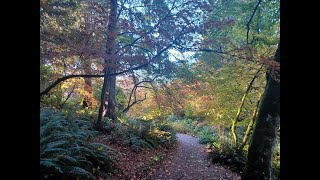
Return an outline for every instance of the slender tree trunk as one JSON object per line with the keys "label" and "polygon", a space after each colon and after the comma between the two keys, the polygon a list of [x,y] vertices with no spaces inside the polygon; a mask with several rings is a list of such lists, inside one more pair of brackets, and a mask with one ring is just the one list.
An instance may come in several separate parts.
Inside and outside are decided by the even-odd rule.
{"label": "slender tree trunk", "polygon": [[[277,131],[279,127],[280,121],[280,82],[276,80],[269,74],[267,74],[267,84],[264,96],[263,96],[256,121],[256,125],[253,133],[251,143],[248,152],[248,157],[245,169],[242,175],[242,180],[268,180],[272,179],[272,164],[274,148],[277,135]],[[275,56],[275,60],[280,63],[280,41]]]}
{"label": "slender tree trunk", "polygon": [[242,143],[239,149],[243,149],[247,142],[248,138],[251,133],[251,130],[255,122],[256,117],[260,102],[261,96],[262,95],[260,95],[255,108],[253,114],[252,118],[249,124],[248,125],[247,129],[243,138],[243,139]]}
{"label": "slender tree trunk", "polygon": [[245,100],[250,91],[255,80],[258,76],[263,67],[263,65],[262,65],[255,74],[253,78],[250,82],[248,86],[246,91],[241,100],[241,103],[238,109],[235,119],[233,120],[231,129],[235,145],[237,148],[238,143],[237,140],[236,125],[240,116],[240,114],[242,110]]}
{"label": "slender tree trunk", "polygon": [[115,83],[116,77],[114,76],[107,76],[107,74],[110,74],[115,72],[116,57],[115,50],[115,41],[117,34],[116,28],[117,18],[117,0],[109,0],[108,9],[109,18],[108,23],[107,32],[106,55],[105,63],[103,87],[102,87],[98,117],[97,122],[97,128],[101,130],[101,121],[103,116],[104,108],[104,103],[106,99],[106,93],[107,95],[108,104],[107,109],[107,116],[112,119],[115,119]]}
{"label": "slender tree trunk", "polygon": [[241,100],[241,103],[239,107],[237,112],[236,117],[233,121],[232,123],[231,130],[233,137],[235,145],[236,147],[237,145],[237,137],[236,128],[236,124],[240,116],[241,111],[244,104],[245,99],[249,91],[248,92],[249,88],[248,88],[246,92],[243,96]]}

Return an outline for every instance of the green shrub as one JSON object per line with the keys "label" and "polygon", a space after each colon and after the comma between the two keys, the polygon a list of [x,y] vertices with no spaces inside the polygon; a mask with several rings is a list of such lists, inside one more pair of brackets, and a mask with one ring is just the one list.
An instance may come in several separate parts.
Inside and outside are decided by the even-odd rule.
{"label": "green shrub", "polygon": [[247,158],[247,154],[246,152],[241,150],[237,150],[237,149],[232,141],[229,136],[225,137],[226,136],[217,135],[217,140],[216,140],[211,144],[211,148],[212,152],[210,153],[212,160],[213,163],[217,163],[222,164],[228,166],[232,170],[238,172],[242,172],[245,166],[245,163]]}
{"label": "green shrub", "polygon": [[135,151],[139,151],[146,148],[152,148],[156,147],[160,145],[166,146],[173,142],[175,138],[175,134],[171,127],[167,124],[153,121],[149,120],[148,121],[144,120],[134,119],[126,119],[122,118],[123,123],[118,123],[114,124],[114,127],[110,134],[110,139],[119,139],[122,143],[130,146]]}
{"label": "green shrub", "polygon": [[51,109],[43,109],[40,113],[40,159],[41,175],[42,179],[50,177],[55,177],[62,178],[60,177],[75,178],[93,178],[93,174],[97,173],[97,169],[101,170],[98,172],[105,173],[110,172],[113,161],[111,157],[112,153],[109,147],[103,144],[93,142],[92,139],[98,132],[92,130],[91,122],[80,120],[67,120],[61,112],[56,112]]}
{"label": "green shrub", "polygon": [[206,126],[204,126],[199,133],[199,143],[201,144],[205,144],[212,143],[216,141],[216,138],[214,134],[213,133],[213,132],[210,127]]}
{"label": "green shrub", "polygon": [[173,129],[177,132],[183,133],[186,134],[196,134],[198,133],[197,128],[198,121],[197,123],[197,121],[190,118],[183,118],[185,119],[178,120],[178,119],[173,122],[171,122],[171,125]]}
{"label": "green shrub", "polygon": [[192,132],[192,130],[188,128],[184,122],[173,122],[172,124],[171,122],[171,127],[177,132],[178,132],[182,133],[187,134]]}
{"label": "green shrub", "polygon": [[172,141],[176,140],[175,139],[176,132],[169,123],[162,123],[158,125],[158,129],[161,131],[168,132],[170,133],[170,140]]}

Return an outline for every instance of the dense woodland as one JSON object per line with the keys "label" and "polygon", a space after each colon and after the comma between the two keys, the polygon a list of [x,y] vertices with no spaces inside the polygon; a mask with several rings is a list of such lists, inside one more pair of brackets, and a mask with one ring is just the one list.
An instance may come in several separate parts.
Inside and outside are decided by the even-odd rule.
{"label": "dense woodland", "polygon": [[[41,179],[228,179],[259,180],[280,179],[280,0],[274,0],[40,0],[40,167]],[[205,162],[202,157],[210,162],[208,166],[199,166]],[[181,168],[180,164],[187,164],[191,168]],[[197,142],[188,145],[195,138]],[[198,152],[198,147],[206,150]],[[192,174],[197,168],[200,172]]]}

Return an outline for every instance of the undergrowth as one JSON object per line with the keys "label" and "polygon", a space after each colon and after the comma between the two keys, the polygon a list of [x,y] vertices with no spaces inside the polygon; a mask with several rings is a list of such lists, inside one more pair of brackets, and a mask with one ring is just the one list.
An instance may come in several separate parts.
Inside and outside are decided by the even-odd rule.
{"label": "undergrowth", "polygon": [[135,151],[140,151],[147,148],[154,148],[160,146],[168,147],[172,143],[174,142],[175,138],[175,133],[173,129],[168,124],[160,122],[148,120],[144,120],[127,118],[123,118],[121,123],[114,123],[112,129],[110,129],[109,134],[105,139],[112,141],[118,141],[124,145],[128,145]]}
{"label": "undergrowth", "polygon": [[66,118],[61,112],[50,109],[42,109],[40,113],[40,161],[41,179],[63,178],[74,179],[93,178],[95,174],[105,174],[112,171],[112,152],[109,147],[103,144],[92,141],[92,138],[99,132],[92,130],[92,122],[76,119],[71,120]]}

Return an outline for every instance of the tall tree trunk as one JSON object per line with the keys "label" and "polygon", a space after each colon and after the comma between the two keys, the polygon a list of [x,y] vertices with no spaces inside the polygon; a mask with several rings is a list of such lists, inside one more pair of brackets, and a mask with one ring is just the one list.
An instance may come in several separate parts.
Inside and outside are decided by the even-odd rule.
{"label": "tall tree trunk", "polygon": [[[108,95],[108,100],[106,116],[111,119],[114,120],[116,120],[115,108],[116,106],[116,76],[113,76],[109,77],[109,79],[110,83],[108,87],[109,88],[108,91],[109,92]],[[112,73],[114,72],[113,70]]]}
{"label": "tall tree trunk", "polygon": [[[92,82],[91,78],[84,78],[85,82],[85,90],[88,94],[89,95],[85,95],[83,102],[83,108],[90,107],[92,107]],[[92,63],[90,57],[88,57],[83,54],[80,56],[82,59],[82,68],[84,72],[84,74],[88,74],[86,75],[92,74],[92,70],[91,65]],[[91,33],[90,35],[90,29],[91,29],[89,25],[91,16],[89,12],[87,12],[85,18],[85,30],[86,34],[85,39],[86,39],[85,46],[87,46],[90,40]]]}
{"label": "tall tree trunk", "polygon": [[[92,103],[90,95],[92,95],[93,91],[92,90],[92,82],[91,78],[84,78],[85,82],[85,91],[89,93],[90,94],[88,98],[88,96],[85,96],[83,101],[83,105],[84,109],[86,107],[91,107],[92,105]],[[83,68],[84,74],[92,74],[91,64],[91,60],[89,58],[84,60],[83,61]]]}
{"label": "tall tree trunk", "polygon": [[108,7],[108,11],[109,17],[107,31],[107,32],[106,55],[104,73],[104,77],[103,86],[101,92],[100,104],[97,122],[97,128],[101,130],[101,121],[103,116],[104,108],[104,104],[107,98],[108,102],[107,111],[107,116],[112,119],[115,119],[115,84],[116,76],[108,76],[106,75],[115,72],[116,57],[115,50],[115,41],[117,34],[116,28],[117,18],[117,0],[109,0]]}
{"label": "tall tree trunk", "polygon": [[[272,179],[272,164],[274,148],[277,135],[277,131],[279,127],[280,121],[280,82],[275,79],[270,75],[272,74],[267,74],[267,84],[264,96],[263,97],[256,121],[256,125],[253,133],[251,143],[248,152],[248,157],[245,169],[242,175],[242,180],[268,180]],[[275,56],[275,60],[280,63],[280,41]]]}

